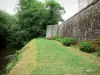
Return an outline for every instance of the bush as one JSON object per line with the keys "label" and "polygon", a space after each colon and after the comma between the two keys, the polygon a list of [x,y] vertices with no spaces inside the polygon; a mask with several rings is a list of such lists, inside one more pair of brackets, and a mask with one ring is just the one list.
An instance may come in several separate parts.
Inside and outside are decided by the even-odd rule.
{"label": "bush", "polygon": [[63,42],[63,39],[61,38],[57,38],[56,41]]}
{"label": "bush", "polygon": [[100,38],[98,38],[94,40],[93,42],[94,48],[95,46],[95,51],[100,51]]}
{"label": "bush", "polygon": [[62,42],[65,46],[69,46],[73,43],[73,39],[71,38],[64,38],[63,37]]}
{"label": "bush", "polygon": [[95,40],[87,40],[84,42],[89,42],[93,44],[94,48],[94,50],[98,52],[99,50],[100,52],[100,38],[96,38]]}
{"label": "bush", "polygon": [[80,50],[86,52],[90,53],[94,51],[94,45],[93,47],[92,43],[88,42],[82,42],[80,45]]}
{"label": "bush", "polygon": [[98,52],[98,56],[100,57],[100,52]]}
{"label": "bush", "polygon": [[59,39],[59,36],[51,36],[53,37],[50,39],[55,40]]}
{"label": "bush", "polygon": [[50,39],[55,40],[61,42],[63,42],[63,38],[61,38],[58,36],[54,36]]}

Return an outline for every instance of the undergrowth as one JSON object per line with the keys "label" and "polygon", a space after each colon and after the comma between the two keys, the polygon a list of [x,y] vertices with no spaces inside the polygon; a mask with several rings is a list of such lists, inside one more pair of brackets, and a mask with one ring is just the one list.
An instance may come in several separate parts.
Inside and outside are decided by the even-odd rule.
{"label": "undergrowth", "polygon": [[10,74],[9,73],[17,63],[20,59],[21,57],[21,53],[25,50],[23,49],[21,50],[16,52],[16,54],[14,54],[14,55],[10,60],[10,62],[6,68],[5,73],[4,71],[4,75],[6,74]]}

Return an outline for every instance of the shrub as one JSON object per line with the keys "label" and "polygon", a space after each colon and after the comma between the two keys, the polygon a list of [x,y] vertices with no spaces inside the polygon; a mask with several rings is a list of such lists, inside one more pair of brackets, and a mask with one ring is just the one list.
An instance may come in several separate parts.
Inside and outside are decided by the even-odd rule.
{"label": "shrub", "polygon": [[71,38],[64,38],[63,37],[62,42],[65,46],[69,46],[73,43],[73,39]]}
{"label": "shrub", "polygon": [[56,40],[60,37],[58,36],[52,36],[51,40],[52,38],[52,40]]}
{"label": "shrub", "polygon": [[63,39],[61,38],[57,38],[56,41],[63,42]]}
{"label": "shrub", "polygon": [[98,52],[98,56],[100,57],[100,52]]}
{"label": "shrub", "polygon": [[100,51],[100,38],[98,38],[94,40],[93,42],[94,48],[95,46],[95,51]]}
{"label": "shrub", "polygon": [[84,42],[89,42],[93,44],[94,48],[94,50],[98,52],[99,50],[100,52],[100,38],[98,38],[94,40],[87,40]]}
{"label": "shrub", "polygon": [[92,43],[88,42],[82,42],[80,45],[80,50],[86,52],[90,53],[94,51],[93,49],[95,48],[93,47]]}

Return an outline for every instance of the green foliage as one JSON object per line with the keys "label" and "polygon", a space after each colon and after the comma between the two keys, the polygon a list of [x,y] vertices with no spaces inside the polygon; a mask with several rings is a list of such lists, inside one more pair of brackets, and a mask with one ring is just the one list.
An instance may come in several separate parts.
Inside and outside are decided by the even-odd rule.
{"label": "green foliage", "polygon": [[54,1],[47,0],[47,2],[46,3],[42,3],[37,0],[20,0],[19,6],[18,7],[17,20],[16,25],[11,27],[10,31],[11,35],[13,35],[13,37],[11,36],[8,38],[12,38],[10,40],[10,44],[8,45],[15,47],[15,48],[19,48],[26,44],[27,42],[33,38],[35,38],[39,36],[45,36],[46,32],[45,33],[47,25],[53,24],[53,25],[58,23],[59,20],[60,22],[61,14],[62,14],[61,11],[65,9],[64,8],[60,6],[60,4]]}
{"label": "green foliage", "polygon": [[63,42],[63,38],[61,38],[58,36],[54,36],[50,39],[55,40],[61,42]]}
{"label": "green foliage", "polygon": [[53,35],[52,40],[54,40],[58,41],[62,43],[66,46],[71,46],[69,45],[73,44],[73,39],[71,38],[61,38],[58,36],[54,36]]}
{"label": "green foliage", "polygon": [[86,42],[89,42],[93,44],[94,48],[94,50],[98,52],[99,50],[100,52],[100,38],[96,38],[95,40],[86,40]]}
{"label": "green foliage", "polygon": [[48,11],[48,22],[47,20],[48,25],[51,25],[58,24],[58,21],[63,21],[62,17],[61,19],[61,14],[65,13],[64,7],[62,7],[59,3],[54,0],[47,0],[46,5],[49,10]]}
{"label": "green foliage", "polygon": [[47,25],[53,24],[52,25],[56,24],[63,19],[61,17],[62,12],[64,12],[64,8],[61,6],[60,5],[60,4],[53,0],[54,1],[50,0],[46,0],[48,1],[45,3],[43,3],[38,0],[20,0],[17,8],[18,11],[17,14],[16,14],[12,16],[5,12],[1,10],[0,11],[0,45],[1,47],[5,47],[18,48],[18,49],[25,45],[27,42],[34,38],[41,36],[45,36],[46,32],[46,29]]}
{"label": "green foliage", "polygon": [[8,18],[10,21],[9,17],[10,19],[10,15],[5,12],[1,10],[0,11],[0,48],[4,48],[7,44],[7,39],[6,39],[8,35],[8,30],[10,22],[9,20],[8,22]]}
{"label": "green foliage", "polygon": [[65,46],[69,46],[73,43],[73,39],[71,38],[64,38],[63,37],[62,42]]}
{"label": "green foliage", "polygon": [[98,55],[100,58],[100,52],[99,50]]}
{"label": "green foliage", "polygon": [[80,50],[86,52],[90,53],[94,51],[93,49],[95,48],[93,47],[92,43],[88,42],[82,42],[79,47],[80,47]]}
{"label": "green foliage", "polygon": [[52,40],[56,40],[60,37],[58,36],[52,36],[51,40],[52,38]]}

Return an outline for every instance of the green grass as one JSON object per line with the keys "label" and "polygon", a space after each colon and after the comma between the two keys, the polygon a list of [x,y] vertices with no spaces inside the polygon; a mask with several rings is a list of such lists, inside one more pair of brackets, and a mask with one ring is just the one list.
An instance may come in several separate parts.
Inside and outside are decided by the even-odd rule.
{"label": "green grass", "polygon": [[[13,63],[13,67],[12,65],[9,69],[10,71],[8,75],[100,75],[100,62],[99,58],[92,54],[90,54],[83,52],[79,50],[77,49],[79,48],[69,47],[63,46],[62,44],[56,41],[52,40],[47,40],[42,38],[38,38],[38,39],[33,40],[26,45],[22,50],[22,52],[16,57],[21,59],[17,62],[18,63],[12,61],[12,63],[9,64],[12,64]],[[11,71],[10,69],[11,67]]]}
{"label": "green grass", "polygon": [[73,53],[66,48],[62,46],[57,45],[56,42],[55,42],[52,40],[36,39],[37,51],[38,49],[37,57],[36,61],[38,66],[37,65],[36,69],[34,69],[31,75],[99,75],[100,73],[100,64],[99,66],[96,64],[92,63],[84,58],[84,57],[81,56]]}

